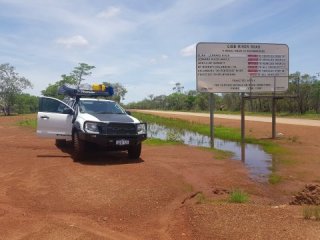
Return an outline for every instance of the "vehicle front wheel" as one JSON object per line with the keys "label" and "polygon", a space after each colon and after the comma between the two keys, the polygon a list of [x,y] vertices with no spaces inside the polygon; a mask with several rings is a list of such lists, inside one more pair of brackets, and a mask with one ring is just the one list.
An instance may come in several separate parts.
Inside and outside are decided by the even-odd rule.
{"label": "vehicle front wheel", "polygon": [[73,156],[74,160],[78,161],[83,159],[85,155],[85,148],[86,146],[85,141],[81,140],[79,137],[79,136],[78,132],[74,132],[73,135]]}
{"label": "vehicle front wheel", "polygon": [[131,159],[139,159],[141,153],[141,149],[142,147],[140,142],[138,145],[134,145],[129,147],[128,150],[128,157]]}

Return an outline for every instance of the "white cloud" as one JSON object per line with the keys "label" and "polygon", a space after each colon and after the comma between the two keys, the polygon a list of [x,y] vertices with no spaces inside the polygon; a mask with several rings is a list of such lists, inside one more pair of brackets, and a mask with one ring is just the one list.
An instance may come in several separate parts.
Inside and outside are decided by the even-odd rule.
{"label": "white cloud", "polygon": [[114,7],[109,7],[109,8],[104,11],[103,11],[99,13],[98,13],[97,17],[100,18],[105,18],[105,19],[114,17],[118,15],[119,15],[120,11],[120,8]]}
{"label": "white cloud", "polygon": [[149,63],[152,64],[156,64],[157,62],[158,61],[154,58],[153,58],[149,60]]}
{"label": "white cloud", "polygon": [[195,56],[196,52],[196,43],[193,44],[188,46],[182,49],[181,50],[180,52],[182,56],[186,57],[191,56]]}
{"label": "white cloud", "polygon": [[163,55],[162,53],[161,58],[164,60],[168,59],[168,56],[164,54]]}
{"label": "white cloud", "polygon": [[80,35],[76,35],[76,36],[61,38],[56,39],[56,43],[60,44],[67,48],[78,47],[85,46],[89,45],[89,43],[84,37]]}

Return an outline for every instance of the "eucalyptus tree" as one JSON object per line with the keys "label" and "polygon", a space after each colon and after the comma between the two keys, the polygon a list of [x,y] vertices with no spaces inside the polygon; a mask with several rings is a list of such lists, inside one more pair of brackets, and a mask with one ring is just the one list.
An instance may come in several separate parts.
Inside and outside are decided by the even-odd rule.
{"label": "eucalyptus tree", "polygon": [[28,88],[32,88],[32,84],[27,78],[20,76],[19,75],[15,70],[15,68],[8,63],[5,63],[0,65],[0,102],[2,110],[3,111],[5,115],[11,115],[11,110],[16,101],[17,97],[17,95],[22,93],[22,91]]}
{"label": "eucalyptus tree", "polygon": [[84,76],[88,76],[92,74],[91,70],[95,68],[95,66],[88,65],[87,63],[79,63],[79,66],[75,67],[71,74],[71,75],[77,82],[78,87],[84,79],[85,80]]}

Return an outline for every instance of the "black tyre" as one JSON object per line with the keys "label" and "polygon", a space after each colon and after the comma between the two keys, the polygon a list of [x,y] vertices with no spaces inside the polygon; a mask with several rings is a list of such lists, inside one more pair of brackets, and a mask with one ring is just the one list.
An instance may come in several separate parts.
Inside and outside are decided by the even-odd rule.
{"label": "black tyre", "polygon": [[58,148],[61,148],[66,147],[67,143],[65,139],[56,139],[55,144]]}
{"label": "black tyre", "polygon": [[131,159],[139,159],[141,153],[141,149],[142,147],[140,142],[138,145],[134,145],[129,147],[128,152],[128,157]]}
{"label": "black tyre", "polygon": [[86,145],[84,141],[79,138],[79,136],[78,132],[74,132],[73,135],[73,157],[75,161],[77,161],[82,160],[85,156],[85,151]]}

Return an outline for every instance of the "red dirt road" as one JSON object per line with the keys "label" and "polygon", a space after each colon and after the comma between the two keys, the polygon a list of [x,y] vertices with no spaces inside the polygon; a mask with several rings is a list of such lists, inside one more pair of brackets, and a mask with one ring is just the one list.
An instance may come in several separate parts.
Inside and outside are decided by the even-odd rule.
{"label": "red dirt road", "polygon": [[[295,239],[320,239],[320,222],[302,219],[302,207],[286,205],[290,199],[278,189],[252,182],[248,177],[246,170],[240,162],[229,160],[216,160],[211,151],[183,146],[150,146],[144,145],[141,160],[136,162],[130,162],[124,153],[95,153],[84,162],[75,162],[70,158],[69,149],[62,150],[55,147],[54,142],[37,138],[33,130],[13,125],[21,117],[0,117],[0,150],[0,239],[122,239],[126,240],[137,239]],[[245,204],[232,204],[227,202],[227,194],[220,195],[213,193],[240,187],[250,194],[250,202]]]}

